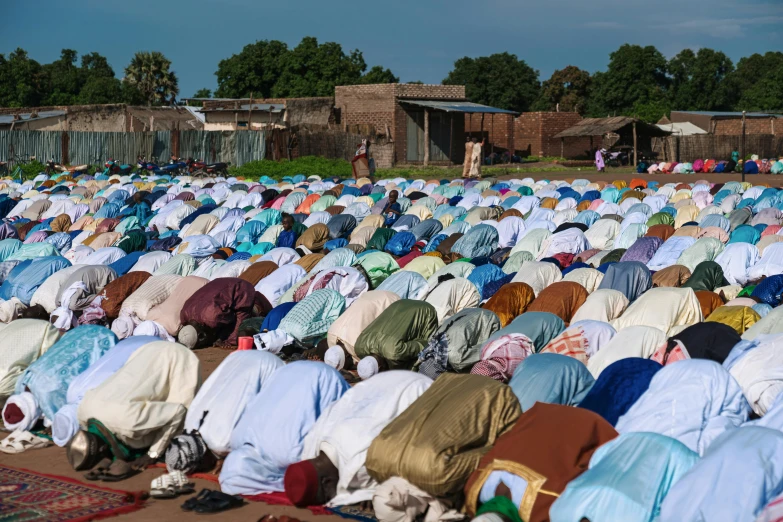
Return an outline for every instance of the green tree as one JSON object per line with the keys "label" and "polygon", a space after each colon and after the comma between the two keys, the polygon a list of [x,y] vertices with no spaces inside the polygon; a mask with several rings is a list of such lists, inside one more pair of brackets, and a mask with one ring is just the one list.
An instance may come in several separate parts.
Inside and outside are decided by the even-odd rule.
{"label": "green tree", "polygon": [[697,53],[688,48],[682,51],[669,61],[668,70],[671,77],[671,107],[676,110],[732,110],[736,102],[736,91],[730,86],[728,78],[734,70],[733,61],[723,53],[702,47]]}
{"label": "green tree", "polygon": [[333,96],[335,85],[352,85],[360,83],[363,73],[366,69],[366,64],[360,51],[355,50],[345,55],[340,44],[333,42],[319,44],[315,37],[306,37],[286,56],[282,73],[273,87],[272,92],[272,97],[298,97]]}
{"label": "green tree", "polygon": [[506,52],[478,58],[464,57],[456,61],[453,69],[443,81],[443,85],[466,85],[466,97],[471,101],[500,108],[522,112],[529,110],[540,94],[539,72],[533,69],[515,55]]}
{"label": "green tree", "polygon": [[41,105],[44,90],[45,78],[41,65],[36,61],[30,58],[25,50],[18,48],[10,53],[7,60],[4,55],[0,55],[0,106],[7,107],[25,107]]}
{"label": "green tree", "polygon": [[783,111],[783,52],[768,52],[763,55],[756,54],[740,59],[735,70],[730,79],[732,87],[736,89],[739,98],[735,106],[736,110],[757,111]]}
{"label": "green tree", "polygon": [[131,85],[136,87],[143,97],[147,105],[161,105],[173,103],[178,95],[178,80],[176,74],[170,70],[171,63],[161,52],[137,52],[125,70],[125,81]]}
{"label": "green tree", "polygon": [[544,111],[554,111],[558,106],[562,111],[583,113],[587,107],[587,98],[591,80],[589,72],[581,70],[577,67],[569,65],[565,68],[554,72],[551,77],[542,84],[541,95],[535,105],[536,109]]}
{"label": "green tree", "polygon": [[285,43],[275,40],[269,41],[265,40],[246,45],[241,52],[219,62],[216,74],[218,87],[215,93],[215,97],[232,98],[248,98],[252,95],[257,98],[264,98],[271,97],[272,91],[281,74],[290,51]]}
{"label": "green tree", "polygon": [[42,70],[46,77],[47,84],[46,89],[47,93],[43,100],[43,104],[48,105],[70,105],[75,104],[81,88],[79,69],[76,65],[78,54],[75,50],[67,49],[62,49],[60,58],[52,63],[43,65]]}
{"label": "green tree", "polygon": [[606,72],[599,72],[594,75],[589,94],[589,103],[588,112],[595,116],[620,115],[633,115],[636,108],[657,107],[664,111],[655,118],[648,112],[646,120],[657,119],[669,110],[667,105],[669,80],[667,73],[667,60],[654,46],[643,47],[636,45],[625,44],[610,55],[610,63]]}
{"label": "green tree", "polygon": [[360,84],[376,84],[399,83],[399,78],[395,76],[390,69],[385,69],[381,66],[375,66],[373,67],[362,76]]}
{"label": "green tree", "polygon": [[210,89],[203,88],[198,90],[194,93],[193,98],[210,98],[212,97],[212,93]]}

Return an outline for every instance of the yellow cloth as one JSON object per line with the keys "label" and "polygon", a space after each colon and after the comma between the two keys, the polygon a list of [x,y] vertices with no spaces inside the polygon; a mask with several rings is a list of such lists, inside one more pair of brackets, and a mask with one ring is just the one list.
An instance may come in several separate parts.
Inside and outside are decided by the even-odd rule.
{"label": "yellow cloth", "polygon": [[371,477],[381,483],[393,477],[400,477],[435,497],[446,497],[459,493],[482,458],[498,437],[510,430],[521,413],[519,404],[510,387],[492,379],[476,375],[447,373],[440,376],[426,392],[381,432],[372,443],[367,454],[366,467]]}
{"label": "yellow cloth", "polygon": [[706,318],[704,322],[716,322],[724,324],[735,330],[738,334],[742,334],[761,319],[760,315],[750,307],[744,306],[721,306]]}

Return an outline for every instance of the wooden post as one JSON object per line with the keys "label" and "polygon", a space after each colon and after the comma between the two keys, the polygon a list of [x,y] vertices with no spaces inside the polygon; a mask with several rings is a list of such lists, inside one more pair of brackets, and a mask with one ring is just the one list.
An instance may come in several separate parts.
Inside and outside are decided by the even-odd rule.
{"label": "wooden post", "polygon": [[252,120],[252,113],[253,97],[253,93],[251,93],[250,99],[249,103],[248,116],[247,130],[251,130]]}
{"label": "wooden post", "polygon": [[[449,152],[449,158],[452,163],[455,163],[454,160],[452,153],[453,151],[453,135],[454,117],[454,113],[448,113],[450,117],[450,129]],[[457,113],[460,114],[462,113]]]}
{"label": "wooden post", "polygon": [[[494,140],[491,135],[494,131],[495,130],[494,125],[494,117],[495,113],[491,113],[491,120],[490,141],[490,145],[491,153],[490,158],[494,158]],[[495,159],[492,159],[490,164],[492,165],[494,160]]]}
{"label": "wooden post", "polygon": [[564,137],[561,137],[561,157],[565,158],[564,157]]}
{"label": "wooden post", "polygon": [[[746,134],[746,111],[742,111],[741,136],[741,148],[740,159],[744,161],[745,156]],[[742,174],[741,178],[743,183],[745,182],[745,174],[744,163],[742,169]]]}
{"label": "wooden post", "polygon": [[634,121],[633,124],[633,158],[634,162],[633,164],[634,168],[638,163],[637,142],[637,130],[636,121]]}
{"label": "wooden post", "polygon": [[424,161],[423,163],[425,167],[429,164],[430,148],[430,141],[429,118],[429,109],[425,107],[424,114]]}

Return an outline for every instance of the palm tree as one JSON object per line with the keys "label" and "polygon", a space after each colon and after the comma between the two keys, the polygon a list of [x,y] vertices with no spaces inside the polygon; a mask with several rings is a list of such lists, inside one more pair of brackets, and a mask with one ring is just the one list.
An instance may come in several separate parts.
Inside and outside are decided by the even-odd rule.
{"label": "palm tree", "polygon": [[170,70],[171,62],[161,52],[137,52],[125,70],[125,81],[137,88],[149,105],[173,104],[178,93],[178,80],[176,74]]}

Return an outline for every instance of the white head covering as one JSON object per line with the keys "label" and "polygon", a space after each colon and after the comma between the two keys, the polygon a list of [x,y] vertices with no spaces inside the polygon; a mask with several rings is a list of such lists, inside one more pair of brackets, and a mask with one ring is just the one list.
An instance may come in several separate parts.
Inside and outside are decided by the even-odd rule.
{"label": "white head covering", "polygon": [[175,339],[170,335],[168,333],[164,327],[152,320],[147,320],[140,323],[133,331],[133,336],[151,336],[158,337],[163,340],[171,342],[175,342]]}
{"label": "white head covering", "polygon": [[345,364],[345,352],[342,347],[336,345],[330,347],[325,353],[324,358],[324,362],[328,365],[338,370],[342,370]]}
{"label": "white head covering", "polygon": [[129,316],[125,315],[121,315],[111,323],[111,331],[115,333],[120,340],[129,337],[133,334],[135,326],[133,319]]}
{"label": "white head covering", "polygon": [[65,330],[69,330],[74,324],[74,317],[70,305],[72,299],[77,293],[82,292],[86,293],[88,290],[84,282],[79,281],[74,283],[64,291],[60,300],[61,304],[58,308],[53,311],[51,315],[57,317],[54,324],[58,329]]}
{"label": "white head covering", "polygon": [[361,379],[366,380],[375,375],[379,372],[379,368],[377,360],[371,356],[367,356],[360,360],[357,367],[358,374]]}
{"label": "white head covering", "polygon": [[[3,419],[5,428],[9,431],[14,431],[18,430],[25,431],[29,431],[35,424],[42,414],[42,413],[32,393],[28,392],[24,392],[20,394],[12,395],[7,401],[3,409]],[[5,414],[7,407],[12,404],[16,405],[20,409],[25,417],[17,423],[11,425],[5,421]]]}

